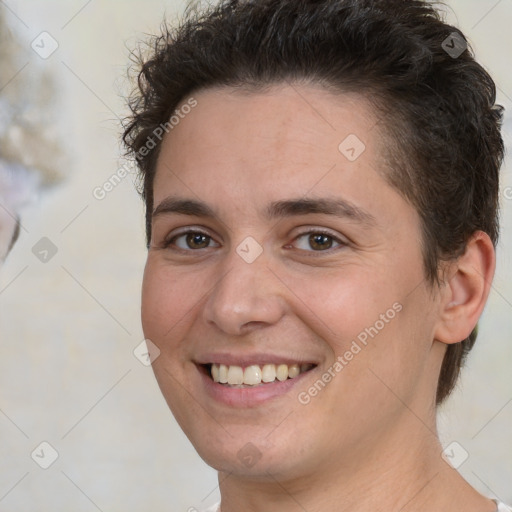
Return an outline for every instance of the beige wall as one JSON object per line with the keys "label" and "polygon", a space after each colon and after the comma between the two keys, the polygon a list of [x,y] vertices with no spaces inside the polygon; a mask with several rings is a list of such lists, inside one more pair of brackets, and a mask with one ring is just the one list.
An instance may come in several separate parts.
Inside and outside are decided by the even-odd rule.
{"label": "beige wall", "polygon": [[[120,167],[117,116],[127,112],[119,95],[127,62],[127,49],[141,34],[155,32],[166,10],[169,17],[182,10],[185,2],[91,0],[5,0],[14,13],[6,12],[6,18],[27,43],[24,79],[29,79],[33,65],[53,66],[61,84],[61,127],[66,135],[63,141],[71,156],[68,181],[24,212],[22,237],[2,271],[0,282],[0,510],[147,511],[185,511],[192,506],[201,507],[217,499],[216,474],[199,459],[168,411],[149,368],[143,366],[131,352],[143,340],[139,319],[139,291],[145,256],[142,207],[129,176],[102,200],[94,199],[92,190],[106,181]],[[458,441],[471,454],[460,470],[482,492],[512,502],[512,381],[510,377],[512,314],[512,206],[505,188],[512,186],[509,165],[503,170],[502,235],[496,280],[481,326],[481,334],[457,394],[444,409],[441,420],[443,442]],[[489,0],[453,0],[449,2],[482,61],[494,75],[500,89],[499,100],[512,110],[512,76],[510,69],[512,2]],[[29,43],[44,30],[57,40],[59,48],[44,61],[30,49]],[[45,440],[58,451],[58,460],[46,470],[39,468],[29,454]],[[39,260],[31,249],[38,243],[51,252],[48,242],[39,242],[46,236],[58,251],[47,263]],[[511,117],[508,113],[506,139],[510,149]],[[50,461],[51,449],[43,447],[44,459]]]}

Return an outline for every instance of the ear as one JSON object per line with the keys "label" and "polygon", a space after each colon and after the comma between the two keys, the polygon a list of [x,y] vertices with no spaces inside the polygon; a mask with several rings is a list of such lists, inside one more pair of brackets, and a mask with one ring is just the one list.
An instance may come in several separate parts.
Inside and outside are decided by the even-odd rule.
{"label": "ear", "polygon": [[446,274],[447,278],[442,286],[439,320],[435,332],[435,339],[446,344],[457,343],[467,338],[475,327],[487,301],[495,271],[495,252],[493,244],[487,233],[477,230],[468,241],[464,254],[451,264]]}

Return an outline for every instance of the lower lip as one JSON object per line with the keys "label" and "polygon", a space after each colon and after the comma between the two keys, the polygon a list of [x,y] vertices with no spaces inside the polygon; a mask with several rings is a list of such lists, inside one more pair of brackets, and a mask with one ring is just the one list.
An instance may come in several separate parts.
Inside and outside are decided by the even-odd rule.
{"label": "lower lip", "polygon": [[238,388],[214,382],[203,367],[199,369],[204,386],[208,395],[216,401],[232,407],[254,407],[276,398],[284,395],[290,392],[294,386],[301,382],[306,375],[311,373],[314,369],[308,371],[300,374],[296,377],[282,382],[277,380],[271,383],[266,383],[251,387]]}

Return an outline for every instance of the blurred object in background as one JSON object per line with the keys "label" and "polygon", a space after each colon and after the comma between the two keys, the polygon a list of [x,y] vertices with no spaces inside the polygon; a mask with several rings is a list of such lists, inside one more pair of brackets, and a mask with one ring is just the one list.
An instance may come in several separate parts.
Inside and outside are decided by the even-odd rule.
{"label": "blurred object in background", "polygon": [[23,206],[33,201],[41,190],[57,183],[62,179],[62,171],[64,167],[63,154],[61,150],[62,142],[58,140],[54,121],[57,116],[57,108],[54,102],[56,87],[49,68],[40,69],[35,64],[24,59],[24,49],[6,23],[3,10],[0,10],[0,261],[4,260],[18,233],[20,212]]}

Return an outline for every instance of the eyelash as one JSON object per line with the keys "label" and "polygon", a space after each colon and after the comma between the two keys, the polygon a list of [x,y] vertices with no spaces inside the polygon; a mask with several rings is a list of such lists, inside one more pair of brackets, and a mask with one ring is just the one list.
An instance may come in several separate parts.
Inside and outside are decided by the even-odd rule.
{"label": "eyelash", "polygon": [[[325,250],[309,250],[300,249],[301,251],[310,252],[314,254],[323,253],[329,253],[335,250],[338,250],[343,247],[348,245],[348,243],[342,240],[325,230],[319,229],[313,229],[298,234],[293,240],[292,243],[306,236],[313,235],[323,235],[328,237],[338,244],[340,244],[336,247],[331,247]],[[202,235],[208,238],[212,241],[213,237],[207,233],[198,229],[188,230],[174,235],[169,239],[164,241],[163,247],[168,248],[175,243],[176,240],[180,238],[191,234]],[[183,252],[194,252],[209,248],[209,247],[198,249],[193,249],[189,248],[185,249],[177,247],[176,250]]]}

